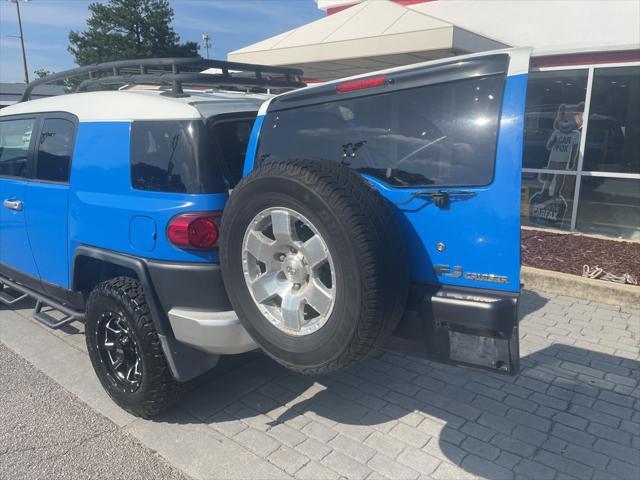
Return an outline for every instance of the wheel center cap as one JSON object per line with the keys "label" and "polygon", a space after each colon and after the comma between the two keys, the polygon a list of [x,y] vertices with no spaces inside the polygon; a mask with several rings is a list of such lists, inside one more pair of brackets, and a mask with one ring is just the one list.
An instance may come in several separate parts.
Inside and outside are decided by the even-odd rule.
{"label": "wheel center cap", "polygon": [[305,279],[306,274],[306,270],[303,263],[299,257],[295,256],[288,256],[283,263],[282,269],[287,279],[292,282],[297,283],[302,283]]}

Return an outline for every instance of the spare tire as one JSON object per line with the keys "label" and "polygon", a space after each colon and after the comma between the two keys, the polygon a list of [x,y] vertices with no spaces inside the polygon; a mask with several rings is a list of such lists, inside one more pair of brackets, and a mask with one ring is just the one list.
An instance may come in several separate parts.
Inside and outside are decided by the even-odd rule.
{"label": "spare tire", "polygon": [[357,173],[335,162],[298,160],[264,165],[254,170],[236,186],[224,211],[221,227],[220,254],[223,277],[230,300],[242,323],[258,345],[269,355],[287,368],[306,374],[326,373],[346,366],[365,357],[380,346],[391,334],[403,312],[407,298],[409,281],[407,255],[398,215],[393,206]]}

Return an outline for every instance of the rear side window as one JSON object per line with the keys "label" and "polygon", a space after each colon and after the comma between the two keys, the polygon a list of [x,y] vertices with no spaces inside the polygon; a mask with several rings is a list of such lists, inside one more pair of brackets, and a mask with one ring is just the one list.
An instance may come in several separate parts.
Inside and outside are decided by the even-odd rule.
{"label": "rear side window", "polygon": [[70,165],[74,142],[75,126],[73,122],[65,119],[46,118],[43,123],[42,129],[39,136],[37,148],[38,147],[36,173],[36,178],[42,180],[60,182],[68,182]]}
{"label": "rear side window", "polygon": [[326,159],[340,162],[358,171],[375,177],[391,185],[398,187],[476,185],[485,185],[492,182],[504,77],[500,75],[468,79],[387,93],[269,113],[265,120],[257,156],[258,162],[283,161],[291,159]]}
{"label": "rear side window", "polygon": [[250,136],[255,115],[251,118],[228,120],[212,123],[211,132],[218,147],[219,147],[226,176],[229,182],[229,187],[234,187],[242,178],[244,162]]}
{"label": "rear side window", "polygon": [[18,119],[14,120],[6,120],[0,121],[0,175],[4,176],[23,177],[27,176],[27,165],[29,148],[36,119]]}
{"label": "rear side window", "polygon": [[202,120],[188,120],[186,121],[138,121],[132,123],[131,144],[131,164],[132,184],[135,189],[152,191],[193,194],[206,193],[216,193],[227,191],[214,149],[212,141],[207,132]]}

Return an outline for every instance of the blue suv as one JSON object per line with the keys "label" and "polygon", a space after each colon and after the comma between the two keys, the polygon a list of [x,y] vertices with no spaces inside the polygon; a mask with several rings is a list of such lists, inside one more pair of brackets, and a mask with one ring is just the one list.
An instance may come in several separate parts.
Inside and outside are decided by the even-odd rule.
{"label": "blue suv", "polygon": [[[215,366],[220,355],[241,353],[258,348],[288,368],[309,375],[344,368],[383,346],[448,362],[515,374],[519,367],[517,309],[520,288],[519,201],[523,121],[529,50],[512,49],[425,63],[304,87],[299,70],[196,59],[150,59],[95,65],[56,74],[29,84],[22,102],[0,111],[0,301],[10,305],[27,296],[37,300],[33,318],[54,329],[76,320],[84,321],[89,356],[103,386],[120,407],[147,418],[175,403],[183,384]],[[76,85],[76,93],[27,102],[39,84],[61,80]]]}

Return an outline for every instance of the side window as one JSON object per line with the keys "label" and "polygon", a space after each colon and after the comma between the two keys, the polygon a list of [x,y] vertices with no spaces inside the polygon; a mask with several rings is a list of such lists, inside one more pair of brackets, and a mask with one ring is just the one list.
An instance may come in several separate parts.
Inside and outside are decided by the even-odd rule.
{"label": "side window", "polygon": [[0,176],[26,177],[27,173],[27,164],[29,148],[36,119],[17,119],[15,120],[6,120],[0,121]]}
{"label": "side window", "polygon": [[226,191],[222,175],[218,167],[217,158],[209,135],[202,120],[193,120],[175,121],[167,120],[165,121],[136,121],[132,123],[131,136],[131,178],[133,188],[139,190],[173,193],[197,194],[202,193],[217,193]]}
{"label": "side window", "polygon": [[221,151],[222,158],[231,189],[239,182],[242,177],[244,162],[254,118],[248,119],[231,120],[214,123],[211,129],[213,137]]}
{"label": "side window", "polygon": [[465,186],[484,185],[492,182],[504,76],[487,76],[332,102],[289,110],[269,113],[265,121],[257,158],[259,162],[280,161],[297,158],[334,160],[397,187],[434,186]]}
{"label": "side window", "polygon": [[35,178],[42,180],[60,182],[68,182],[71,158],[73,149],[75,129],[74,123],[66,119],[54,118],[49,118],[44,120],[43,125],[38,139],[37,150],[37,162]]}

